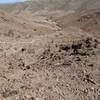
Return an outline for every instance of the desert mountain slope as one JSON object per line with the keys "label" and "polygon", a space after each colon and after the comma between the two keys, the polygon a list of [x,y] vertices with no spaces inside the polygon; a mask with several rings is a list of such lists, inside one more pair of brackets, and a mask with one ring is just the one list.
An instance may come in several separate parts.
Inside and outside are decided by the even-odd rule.
{"label": "desert mountain slope", "polygon": [[[94,9],[92,10],[83,10],[82,12],[78,13],[79,12],[76,13],[66,14],[62,16],[60,16],[57,18],[55,18],[55,20],[62,28],[62,29],[66,30],[67,27],[73,27],[71,26],[79,28],[87,32],[88,32],[93,35],[97,37],[99,37],[100,33],[100,9]],[[67,19],[69,20],[66,20]]]}
{"label": "desert mountain slope", "polygon": [[59,28],[56,24],[56,23],[49,21],[48,22],[45,20],[41,22],[32,21],[30,17],[30,20],[26,18],[31,16],[29,15],[23,15],[21,18],[21,14],[19,18],[19,16],[6,13],[4,13],[0,12],[0,30],[1,28],[0,33],[1,37],[0,36],[1,41],[5,41],[3,38],[2,40],[2,37],[6,38],[7,41],[8,38],[8,40],[11,39],[15,40],[26,39],[26,40],[31,38],[31,39],[36,36],[39,35],[43,35],[44,33],[44,35],[48,33],[49,35],[49,33],[53,33],[57,31],[58,29],[59,31]]}
{"label": "desert mountain slope", "polygon": [[12,4],[10,4],[6,5],[8,4],[4,5],[0,5],[0,8],[6,11],[11,12],[24,12],[22,11],[27,12],[35,12],[39,10],[47,10],[51,11],[56,10],[64,10],[66,11],[71,10],[75,10],[79,11],[78,10],[80,11],[86,9],[93,9],[100,8],[99,3],[100,5],[100,1],[98,0],[32,0],[22,3],[18,3],[10,5]]}
{"label": "desert mountain slope", "polygon": [[98,0],[30,0],[32,1],[22,2],[24,3],[6,4],[0,5],[0,100],[100,100],[100,1]]}

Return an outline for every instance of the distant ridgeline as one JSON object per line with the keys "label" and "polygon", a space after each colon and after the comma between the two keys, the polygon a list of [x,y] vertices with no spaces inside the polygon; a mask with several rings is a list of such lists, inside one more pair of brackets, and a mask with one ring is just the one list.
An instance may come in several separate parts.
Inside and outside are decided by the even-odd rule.
{"label": "distant ridgeline", "polygon": [[[0,9],[2,9],[8,12],[13,12],[17,10],[22,11],[28,11],[33,13],[34,12],[41,10],[47,10],[51,11],[62,10],[66,11],[71,10],[80,10],[89,9],[93,9],[100,8],[100,0],[72,0],[74,1],[70,0],[0,0],[0,3],[8,3],[6,4],[0,4]],[[22,2],[25,1],[27,2]]]}

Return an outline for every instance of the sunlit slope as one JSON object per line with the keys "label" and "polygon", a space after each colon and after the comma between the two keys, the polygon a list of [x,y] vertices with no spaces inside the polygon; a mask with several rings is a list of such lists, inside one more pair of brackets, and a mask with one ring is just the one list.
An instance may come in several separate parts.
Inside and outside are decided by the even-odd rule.
{"label": "sunlit slope", "polygon": [[27,12],[35,12],[41,10],[53,11],[54,10],[66,10],[64,11],[72,10],[76,10],[78,11],[86,9],[95,9],[100,7],[100,5],[99,7],[100,1],[98,0],[30,0],[32,1],[28,1],[23,3],[18,3],[11,5],[10,4],[4,5],[0,5],[0,8],[8,12],[18,13],[20,12],[24,12],[22,11]]}

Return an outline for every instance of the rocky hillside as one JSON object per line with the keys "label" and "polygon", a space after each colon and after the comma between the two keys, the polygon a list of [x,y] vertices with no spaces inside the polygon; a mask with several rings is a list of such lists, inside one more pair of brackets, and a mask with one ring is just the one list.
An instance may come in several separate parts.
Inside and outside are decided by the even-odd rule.
{"label": "rocky hillside", "polygon": [[100,100],[100,1],[98,0],[33,0],[20,3],[10,4],[6,4],[0,5],[0,100]]}
{"label": "rocky hillside", "polygon": [[0,5],[0,8],[6,11],[11,12],[24,12],[22,11],[29,12],[35,12],[39,10],[47,10],[51,11],[56,10],[64,10],[66,11],[71,10],[75,10],[79,11],[78,10],[80,11],[86,9],[93,9],[100,8],[100,1],[98,0],[32,0],[22,3],[10,4],[6,5],[8,4],[4,5]]}

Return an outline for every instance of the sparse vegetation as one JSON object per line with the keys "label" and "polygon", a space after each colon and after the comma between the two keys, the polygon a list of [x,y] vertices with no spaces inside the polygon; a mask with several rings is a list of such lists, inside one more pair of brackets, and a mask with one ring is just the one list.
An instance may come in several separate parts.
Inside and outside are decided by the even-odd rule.
{"label": "sparse vegetation", "polygon": [[32,0],[27,2],[12,4],[0,4],[0,63],[0,100],[100,100],[100,33],[100,0]]}

